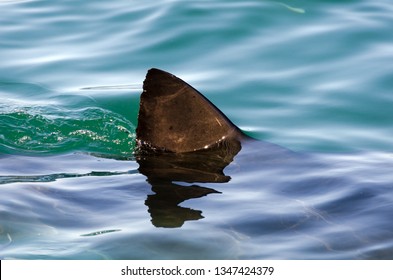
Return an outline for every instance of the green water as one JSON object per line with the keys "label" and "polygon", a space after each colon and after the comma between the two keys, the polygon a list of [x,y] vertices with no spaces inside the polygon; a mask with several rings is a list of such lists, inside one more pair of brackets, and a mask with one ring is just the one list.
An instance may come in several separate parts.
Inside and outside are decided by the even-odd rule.
{"label": "green water", "polygon": [[[8,90],[8,94],[19,92],[10,92],[10,90],[33,91],[35,95],[42,94],[50,94],[50,100],[34,102],[32,106],[29,102],[14,100],[15,97],[6,99],[6,103],[2,109],[1,127],[2,127],[3,152],[8,153],[16,152],[21,153],[46,154],[74,151],[80,151],[112,154],[113,155],[126,156],[132,154],[135,141],[135,128],[131,122],[121,115],[98,105],[93,99],[80,96],[53,96],[48,90],[29,84],[8,83],[2,86]],[[116,106],[119,112],[122,106],[117,106],[108,102],[107,107]],[[62,104],[62,99],[67,99],[68,104]],[[117,100],[116,102],[121,104],[123,100]]]}

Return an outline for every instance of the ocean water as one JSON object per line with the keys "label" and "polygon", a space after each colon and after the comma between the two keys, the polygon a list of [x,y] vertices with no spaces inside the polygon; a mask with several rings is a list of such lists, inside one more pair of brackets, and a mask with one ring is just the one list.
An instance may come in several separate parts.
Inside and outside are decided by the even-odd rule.
{"label": "ocean water", "polygon": [[[386,0],[333,1],[269,0],[238,1],[216,0],[180,1],[176,0],[146,1],[17,0],[0,2],[0,168],[0,259],[393,259],[393,226],[390,221],[393,210],[393,62],[393,2]],[[185,80],[203,93],[248,135],[261,140],[259,144],[246,145],[223,170],[229,182],[192,182],[152,183],[134,154],[139,99],[146,71],[152,67],[161,68]],[[269,153],[265,141],[284,147],[284,152]],[[207,155],[204,164],[213,159]]]}

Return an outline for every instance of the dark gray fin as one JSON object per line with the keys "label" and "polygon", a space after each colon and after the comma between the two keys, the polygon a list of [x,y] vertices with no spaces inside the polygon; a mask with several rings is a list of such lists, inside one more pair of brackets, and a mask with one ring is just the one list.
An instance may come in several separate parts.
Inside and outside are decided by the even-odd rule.
{"label": "dark gray fin", "polygon": [[140,149],[152,148],[153,149],[181,153],[190,152],[207,149],[224,142],[230,147],[232,141],[239,142],[244,136],[242,132],[215,106],[199,92],[184,81],[169,73],[155,68],[148,70],[143,86],[143,93],[141,94],[140,107],[138,118],[138,125],[136,130],[137,136],[137,142]]}

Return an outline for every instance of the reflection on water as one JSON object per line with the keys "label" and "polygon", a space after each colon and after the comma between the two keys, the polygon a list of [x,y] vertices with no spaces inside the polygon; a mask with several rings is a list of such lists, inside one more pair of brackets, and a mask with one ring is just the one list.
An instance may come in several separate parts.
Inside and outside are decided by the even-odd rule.
{"label": "reflection on water", "polygon": [[205,188],[197,185],[187,186],[187,187],[179,185],[175,183],[161,183],[157,182],[156,184],[148,181],[152,186],[152,191],[156,194],[148,196],[144,204],[149,207],[148,211],[151,216],[151,221],[154,226],[159,227],[165,227],[169,228],[174,227],[181,227],[185,221],[196,220],[204,218],[202,215],[202,211],[179,206],[179,204],[189,199],[198,198],[205,196],[212,193],[220,193],[212,188]]}
{"label": "reflection on water", "polygon": [[147,182],[152,186],[152,190],[155,194],[149,195],[145,203],[149,208],[152,224],[157,227],[181,227],[185,221],[192,220],[198,220],[203,218],[202,211],[179,206],[180,203],[190,199],[202,197],[212,193],[221,193],[213,189],[204,187],[194,184],[190,186],[185,186],[180,183],[225,183],[229,181],[231,177],[224,175],[224,168],[233,161],[234,158],[241,148],[241,143],[235,139],[227,140],[209,149],[188,153],[184,153],[154,152],[150,153],[141,151],[137,159],[140,166],[138,170],[147,177]]}

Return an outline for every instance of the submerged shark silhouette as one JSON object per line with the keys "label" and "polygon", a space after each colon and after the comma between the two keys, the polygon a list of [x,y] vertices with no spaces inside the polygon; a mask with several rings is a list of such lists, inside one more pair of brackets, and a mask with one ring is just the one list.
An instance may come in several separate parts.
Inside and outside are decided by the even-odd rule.
{"label": "submerged shark silhouette", "polygon": [[259,141],[247,136],[235,125],[214,105],[210,101],[194,88],[179,78],[167,72],[153,68],[148,71],[143,86],[140,102],[140,107],[136,132],[137,150],[137,160],[140,166],[138,171],[146,176],[148,181],[152,186],[152,190],[157,194],[149,196],[145,203],[149,208],[153,225],[161,227],[179,227],[187,220],[194,220],[202,218],[201,211],[180,207],[179,204],[187,199],[200,197],[212,193],[218,193],[216,190],[195,185],[185,187],[179,183],[224,183],[232,179],[224,174],[224,168],[230,164],[243,147],[249,147],[251,152],[256,149],[263,154],[264,159],[263,164],[270,164],[284,159],[287,165],[296,155],[290,151],[279,146],[265,142]]}

